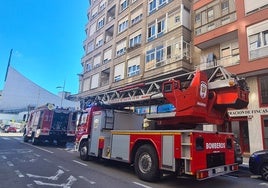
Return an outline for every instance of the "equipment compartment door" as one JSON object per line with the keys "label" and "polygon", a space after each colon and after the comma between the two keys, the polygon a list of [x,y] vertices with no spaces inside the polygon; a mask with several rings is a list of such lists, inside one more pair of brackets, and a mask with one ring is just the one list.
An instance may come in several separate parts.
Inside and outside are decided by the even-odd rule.
{"label": "equipment compartment door", "polygon": [[102,121],[101,123],[102,119],[102,114],[100,111],[98,114],[94,114],[92,123],[91,128],[92,129],[91,132],[90,146],[89,151],[89,155],[94,156],[98,156],[98,149],[100,133],[102,128]]}

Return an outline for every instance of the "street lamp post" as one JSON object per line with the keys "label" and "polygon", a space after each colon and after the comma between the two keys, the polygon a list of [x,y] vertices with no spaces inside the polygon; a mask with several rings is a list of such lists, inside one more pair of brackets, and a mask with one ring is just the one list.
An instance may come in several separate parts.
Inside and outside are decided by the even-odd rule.
{"label": "street lamp post", "polygon": [[63,97],[65,90],[65,79],[63,85],[64,86],[59,86],[55,87],[58,89],[62,89],[61,100],[61,106],[59,107],[62,107],[63,99],[64,95]]}

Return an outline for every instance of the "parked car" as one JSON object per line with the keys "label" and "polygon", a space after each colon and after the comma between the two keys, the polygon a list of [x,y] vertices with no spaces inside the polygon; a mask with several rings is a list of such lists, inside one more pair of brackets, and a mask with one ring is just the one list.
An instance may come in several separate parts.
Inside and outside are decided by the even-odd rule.
{"label": "parked car", "polygon": [[268,150],[259,150],[261,151],[257,151],[252,154],[251,155],[249,159],[249,168],[250,172],[256,175],[260,175],[264,180],[268,181]]}
{"label": "parked car", "polygon": [[15,132],[13,133],[17,132],[17,131],[16,127],[8,126],[5,130],[5,132],[9,133],[10,132]]}
{"label": "parked car", "polygon": [[243,163],[243,159],[241,147],[240,146],[236,140],[234,140],[235,154],[235,162],[239,164],[239,165]]}

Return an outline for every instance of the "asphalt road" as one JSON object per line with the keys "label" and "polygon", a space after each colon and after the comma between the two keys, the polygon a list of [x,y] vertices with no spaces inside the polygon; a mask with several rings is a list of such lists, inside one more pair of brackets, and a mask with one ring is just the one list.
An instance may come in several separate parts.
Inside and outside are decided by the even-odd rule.
{"label": "asphalt road", "polygon": [[166,176],[157,182],[155,183],[144,182],[138,179],[134,173],[133,168],[128,165],[116,162],[106,161],[91,161],[85,162],[80,160],[78,153],[73,150],[73,143],[68,143],[65,147],[51,146],[47,144],[44,144],[40,146],[34,146],[30,143],[24,143],[21,136],[7,134],[0,134],[0,188],[24,188],[35,188],[39,187],[48,188],[58,187],[69,188],[73,187],[78,188],[92,187],[93,188],[104,188],[108,187],[113,188],[149,188],[153,187],[158,188],[168,187],[177,188],[189,188],[193,187],[204,188],[210,187],[225,188],[236,188],[241,187],[245,188],[260,187],[268,187],[268,183],[256,178],[252,178],[251,174],[246,169],[242,169],[238,172],[225,176],[218,177],[202,181],[198,181],[187,178],[178,178],[170,176]]}

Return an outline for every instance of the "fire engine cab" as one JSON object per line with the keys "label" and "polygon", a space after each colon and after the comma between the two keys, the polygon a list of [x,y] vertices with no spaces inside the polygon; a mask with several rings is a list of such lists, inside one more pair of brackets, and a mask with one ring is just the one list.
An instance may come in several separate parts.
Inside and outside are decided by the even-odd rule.
{"label": "fire engine cab", "polygon": [[[159,80],[149,83],[138,84],[131,86],[93,96],[91,105],[81,113],[79,122],[76,133],[76,149],[79,151],[81,160],[87,160],[92,157],[125,162],[133,165],[136,173],[139,178],[146,181],[154,181],[160,178],[161,174],[166,173],[173,173],[180,176],[185,175],[189,175],[201,180],[232,172],[238,170],[238,165],[235,161],[234,148],[234,135],[231,133],[212,131],[203,131],[198,125],[206,126],[208,124],[221,125],[228,120],[227,113],[228,108],[238,109],[247,107],[249,90],[245,81],[228,72],[222,67],[215,67],[205,70],[198,70],[194,72],[163,80]],[[172,107],[170,108],[163,108],[164,105]]]}
{"label": "fire engine cab", "polygon": [[57,108],[52,104],[48,103],[48,104],[39,107],[30,112],[29,118],[24,131],[24,142],[31,140],[34,145],[38,144],[44,141],[48,141],[51,143],[54,141],[56,141],[58,145],[65,145],[69,141],[73,141],[75,138],[76,120],[77,114],[74,110],[61,108]]}

